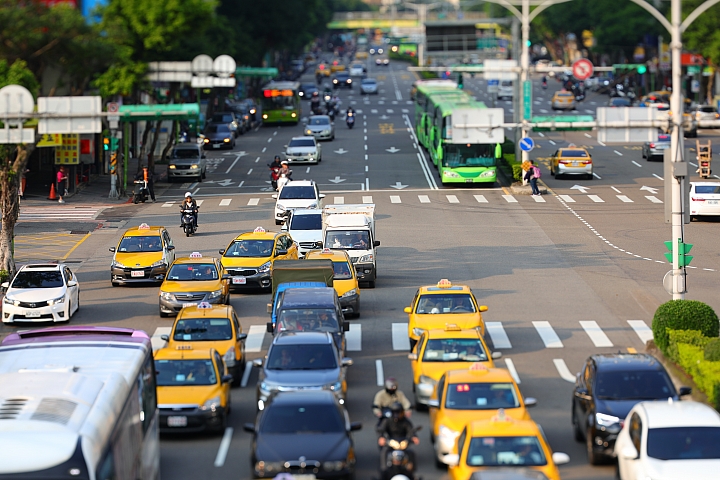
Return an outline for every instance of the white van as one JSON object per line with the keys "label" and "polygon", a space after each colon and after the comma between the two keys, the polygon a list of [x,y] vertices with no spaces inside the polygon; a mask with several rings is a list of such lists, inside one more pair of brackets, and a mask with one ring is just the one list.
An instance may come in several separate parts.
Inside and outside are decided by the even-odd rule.
{"label": "white van", "polygon": [[514,86],[512,80],[501,80],[498,87],[497,98],[499,100],[506,98],[512,100],[514,93]]}

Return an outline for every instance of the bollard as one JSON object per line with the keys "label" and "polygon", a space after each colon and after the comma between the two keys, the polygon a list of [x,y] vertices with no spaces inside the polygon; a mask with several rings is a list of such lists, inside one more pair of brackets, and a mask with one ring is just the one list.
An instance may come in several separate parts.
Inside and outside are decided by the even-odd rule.
{"label": "bollard", "polygon": [[111,178],[111,187],[109,195],[110,200],[111,199],[117,199],[120,197],[119,193],[117,189],[117,175],[112,173]]}

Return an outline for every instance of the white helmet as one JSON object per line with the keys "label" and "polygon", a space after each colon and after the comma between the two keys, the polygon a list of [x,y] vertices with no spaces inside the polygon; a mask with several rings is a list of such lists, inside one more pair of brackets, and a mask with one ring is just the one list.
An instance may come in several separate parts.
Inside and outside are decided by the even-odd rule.
{"label": "white helmet", "polygon": [[192,196],[191,192],[186,192],[185,194],[185,198],[192,197]]}
{"label": "white helmet", "polygon": [[404,475],[396,475],[392,477],[391,480],[411,480],[411,479]]}

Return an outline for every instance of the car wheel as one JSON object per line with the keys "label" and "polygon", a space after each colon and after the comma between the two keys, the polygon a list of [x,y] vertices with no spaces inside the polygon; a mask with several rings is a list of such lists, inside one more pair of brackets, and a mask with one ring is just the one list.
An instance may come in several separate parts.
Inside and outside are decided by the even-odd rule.
{"label": "car wheel", "polygon": [[277,225],[282,225],[282,221],[281,220],[277,220],[276,218],[275,223]]}
{"label": "car wheel", "polygon": [[586,447],[588,462],[592,465],[598,465],[603,464],[604,456],[594,451],[593,444],[593,436],[590,431],[586,431],[585,438]]}
{"label": "car wheel", "polygon": [[583,442],[584,438],[582,430],[578,424],[575,413],[575,406],[573,403],[572,423],[573,427],[574,439],[578,442]]}
{"label": "car wheel", "polygon": [[202,174],[201,174],[197,176],[197,182],[201,183],[203,178]]}
{"label": "car wheel", "polygon": [[113,287],[118,287],[119,285],[120,284],[111,281],[112,288]]}
{"label": "car wheel", "polygon": [[73,307],[72,302],[68,302],[68,308],[67,310],[65,319],[63,323],[68,323],[70,320],[72,315],[73,309]]}
{"label": "car wheel", "polygon": [[593,180],[594,176],[592,173],[587,175],[587,180]]}

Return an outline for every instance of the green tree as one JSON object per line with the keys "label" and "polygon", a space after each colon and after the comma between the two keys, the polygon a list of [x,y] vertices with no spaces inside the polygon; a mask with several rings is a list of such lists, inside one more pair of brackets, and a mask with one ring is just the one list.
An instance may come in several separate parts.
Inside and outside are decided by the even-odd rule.
{"label": "green tree", "polygon": [[[715,5],[706,11],[695,20],[683,34],[684,47],[689,50],[697,52],[707,59],[712,67],[716,70],[720,67],[720,31],[717,27],[720,23],[720,5]],[[683,9],[684,18],[697,8],[705,0],[685,0],[682,5]],[[714,76],[710,76],[708,80],[707,95],[707,102],[712,104],[713,84]]]}
{"label": "green tree", "polygon": [[[0,271],[7,271],[10,275],[14,275],[16,268],[13,254],[12,241],[14,237],[14,229],[19,213],[19,204],[18,191],[23,172],[25,172],[28,159],[34,149],[35,144],[0,144],[0,209],[2,224],[0,231]],[[15,60],[11,65],[5,60],[0,60],[0,88],[9,85],[20,85],[30,90],[36,97],[39,87],[39,83],[23,60]]]}

